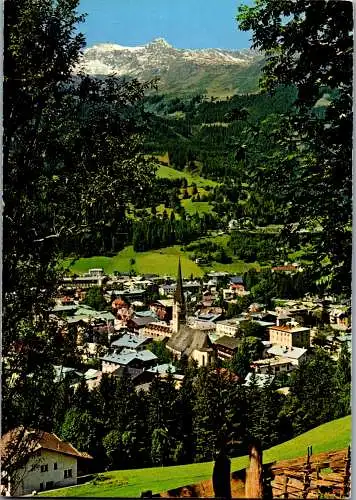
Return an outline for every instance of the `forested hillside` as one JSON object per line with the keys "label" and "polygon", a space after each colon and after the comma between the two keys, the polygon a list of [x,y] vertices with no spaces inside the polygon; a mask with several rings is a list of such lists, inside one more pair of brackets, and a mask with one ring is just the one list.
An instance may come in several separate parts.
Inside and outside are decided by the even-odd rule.
{"label": "forested hillside", "polygon": [[197,95],[187,99],[177,97],[173,98],[160,94],[150,96],[145,99],[145,106],[149,114],[149,130],[145,140],[145,152],[160,153],[168,152],[170,164],[179,169],[189,166],[193,171],[197,168],[202,176],[221,181],[225,178],[235,176],[239,166],[236,156],[236,151],[244,144],[240,137],[247,126],[256,125],[270,115],[285,113],[291,109],[296,97],[296,90],[292,87],[284,86],[279,88],[275,94],[264,94],[260,93],[241,95],[236,95],[226,100],[209,99],[205,96]]}

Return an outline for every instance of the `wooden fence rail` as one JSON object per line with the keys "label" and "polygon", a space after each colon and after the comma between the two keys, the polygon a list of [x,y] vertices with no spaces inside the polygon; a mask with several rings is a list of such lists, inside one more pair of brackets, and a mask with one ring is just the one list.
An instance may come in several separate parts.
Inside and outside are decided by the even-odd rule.
{"label": "wooden fence rail", "polygon": [[322,453],[314,456],[312,453],[312,448],[308,447],[306,459],[295,459],[288,461],[283,461],[271,466],[271,472],[272,478],[271,482],[273,498],[293,499],[296,498],[306,500],[314,498],[347,498],[350,493],[351,459],[350,446],[346,449],[336,452]]}

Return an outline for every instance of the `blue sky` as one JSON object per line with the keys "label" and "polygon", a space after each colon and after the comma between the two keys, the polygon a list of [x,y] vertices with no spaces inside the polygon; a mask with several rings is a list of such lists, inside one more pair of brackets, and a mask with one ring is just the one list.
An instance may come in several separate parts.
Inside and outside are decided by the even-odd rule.
{"label": "blue sky", "polygon": [[88,46],[98,43],[109,42],[131,46],[144,44],[158,37],[163,37],[171,44],[178,48],[228,48],[235,49],[248,48],[250,44],[250,34],[238,31],[237,24],[235,19],[238,5],[242,3],[251,4],[253,0],[80,0],[80,11],[88,14],[85,23],[81,25],[80,29],[86,36]]}

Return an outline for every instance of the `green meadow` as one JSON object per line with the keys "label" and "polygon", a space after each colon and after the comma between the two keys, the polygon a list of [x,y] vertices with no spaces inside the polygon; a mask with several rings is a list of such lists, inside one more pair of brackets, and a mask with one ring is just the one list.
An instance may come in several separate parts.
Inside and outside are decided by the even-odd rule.
{"label": "green meadow", "polygon": [[180,245],[175,245],[170,247],[144,252],[135,252],[132,246],[125,247],[122,251],[111,257],[107,256],[95,256],[87,258],[67,258],[62,261],[62,266],[73,274],[83,274],[88,272],[92,268],[103,268],[106,274],[112,274],[116,271],[120,273],[135,271],[137,275],[146,274],[151,274],[175,276],[177,271],[178,256],[181,258],[182,272],[184,277],[189,278],[190,276],[197,277],[203,276],[205,272],[216,271],[224,271],[232,273],[242,274],[252,267],[259,269],[259,263],[246,263],[242,261],[236,260],[229,264],[223,264],[216,262],[203,266],[199,266],[193,261],[189,259],[189,253],[182,251]]}
{"label": "green meadow", "polygon": [[215,187],[218,183],[212,180],[206,179],[185,170],[183,171],[177,170],[171,167],[164,165],[158,165],[156,176],[158,177],[172,179],[183,178],[183,177],[187,179],[188,185],[195,183],[198,187],[208,186]]}
{"label": "green meadow", "polygon": [[180,246],[174,246],[157,250],[152,250],[145,252],[135,252],[132,246],[128,246],[113,257],[97,256],[75,260],[71,266],[72,259],[68,258],[63,263],[64,267],[70,266],[71,273],[81,274],[86,273],[91,268],[103,268],[106,274],[112,274],[114,271],[123,272],[135,271],[138,275],[151,273],[161,275],[168,275],[175,276],[177,271],[178,257],[180,255],[183,276],[188,277],[192,275],[198,277],[204,274],[202,269],[187,257],[184,253],[180,251]]}

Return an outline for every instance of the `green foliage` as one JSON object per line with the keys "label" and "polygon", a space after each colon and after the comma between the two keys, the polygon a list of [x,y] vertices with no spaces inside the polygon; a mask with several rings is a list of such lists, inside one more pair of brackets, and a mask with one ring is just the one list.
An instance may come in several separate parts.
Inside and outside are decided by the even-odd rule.
{"label": "green foliage", "polygon": [[105,373],[103,373],[99,385],[95,388],[94,388],[91,394],[92,406],[93,415],[102,423],[104,431],[107,432],[114,427],[114,416],[115,410],[112,403],[112,397],[116,390],[117,380]]}
{"label": "green foliage", "polygon": [[[276,391],[276,387],[273,381],[265,384],[263,388],[258,387],[255,378],[254,371],[250,386],[246,389],[247,417],[246,416],[248,441],[253,440],[257,440],[261,443],[263,450],[275,444],[279,441],[281,433],[279,414],[281,412],[283,401]],[[285,427],[282,432],[287,433],[288,431]]]}
{"label": "green foliage", "polygon": [[315,293],[319,291],[319,287],[315,285],[314,278],[315,274],[312,269],[305,267],[303,271],[290,274],[280,271],[273,272],[269,269],[264,269],[257,274],[253,273],[253,282],[251,279],[251,284],[255,283],[250,290],[254,299],[258,302],[269,305],[273,298],[286,299],[294,299],[301,298],[307,293]]}
{"label": "green foliage", "polygon": [[337,398],[336,405],[336,410],[335,414],[336,416],[348,414],[351,412],[351,370],[352,372],[351,363],[351,355],[346,343],[343,343],[341,349],[337,363],[334,377],[335,381]]}
{"label": "green foliage", "polygon": [[[320,283],[337,293],[350,292],[351,280],[351,184],[352,135],[352,6],[350,2],[321,1],[317,3],[307,0],[293,4],[287,0],[276,3],[263,0],[251,6],[240,6],[238,18],[240,29],[252,31],[253,46],[267,54],[262,86],[273,93],[281,84],[294,84],[297,91],[295,103],[290,112],[271,117],[247,128],[243,135],[245,139],[245,171],[254,177],[249,186],[267,200],[272,199],[283,208],[288,238],[301,229],[307,230],[310,224],[317,221],[321,229],[320,237],[314,244],[315,255],[314,264]],[[323,113],[315,113],[315,107],[327,88],[332,96]]]}
{"label": "green foliage", "polygon": [[[126,232],[125,205],[150,184],[155,169],[139,154],[143,117],[139,104],[149,85],[113,78],[98,80],[83,76],[72,77],[72,70],[84,45],[84,36],[78,32],[78,25],[84,18],[77,13],[78,0],[44,0],[40,2],[8,0],[4,14],[4,54],[6,61],[4,84],[5,94],[3,152],[4,165],[3,194],[5,203],[3,239],[4,257],[3,290],[3,354],[5,358],[11,353],[11,361],[3,368],[3,379],[7,389],[3,396],[4,409],[9,416],[4,422],[4,433],[14,424],[52,429],[49,422],[56,389],[48,368],[62,357],[56,330],[48,323],[48,312],[60,275],[56,261],[64,254],[122,248],[123,238],[117,239],[117,232]],[[20,342],[22,349],[13,348]]]}
{"label": "green foliage", "polygon": [[244,411],[243,394],[238,390],[237,383],[218,371],[201,368],[195,381],[195,400],[193,408],[193,437],[195,445],[195,461],[212,460],[215,454],[227,449],[228,443],[233,443],[242,439],[244,435],[243,431]]}
{"label": "green foliage", "polygon": [[[278,236],[262,233],[255,234],[253,233],[247,233],[238,231],[234,231],[231,235],[230,246],[234,254],[238,258],[247,262],[253,262],[257,261],[262,262],[270,261],[275,262],[278,257],[279,252],[277,249],[278,245]],[[279,258],[283,258],[282,254]]]}
{"label": "green foliage", "polygon": [[146,348],[153,352],[157,357],[158,359],[158,364],[162,364],[171,363],[173,359],[173,357],[172,352],[167,349],[165,345],[165,342],[161,341],[153,341],[153,342],[147,345]]}
{"label": "green foliage", "polygon": [[54,405],[53,410],[53,431],[57,434],[59,434],[66,412],[71,408],[73,399],[73,391],[70,387],[69,379],[66,376],[61,383],[57,384],[56,391],[56,396]]}
{"label": "green foliage", "polygon": [[244,321],[240,323],[239,328],[240,333],[245,337],[254,337],[263,340],[265,335],[265,328],[257,323],[253,321]]}
{"label": "green foliage", "polygon": [[231,263],[232,260],[230,256],[228,255],[224,246],[210,240],[200,241],[188,244],[185,248],[188,251],[194,251],[191,255],[192,261],[198,258],[202,258],[206,262],[210,262],[211,260],[222,263]]}
{"label": "green foliage", "polygon": [[230,370],[241,378],[245,378],[247,374],[251,371],[250,366],[251,362],[259,358],[263,350],[263,345],[260,339],[253,337],[247,337],[247,336],[242,339],[237,351],[228,363],[227,365]]}
{"label": "green foliage", "polygon": [[78,450],[92,453],[96,448],[96,443],[98,438],[96,430],[96,423],[89,411],[82,412],[78,409],[69,409],[66,414],[60,432],[60,436],[63,440],[72,443]]}
{"label": "green foliage", "polygon": [[164,465],[167,461],[169,457],[170,449],[170,442],[168,433],[166,429],[156,428],[152,432],[151,455],[152,463],[155,465]]}
{"label": "green foliage", "polygon": [[190,220],[180,219],[173,217],[168,218],[167,210],[164,211],[161,219],[157,217],[146,220],[135,221],[133,224],[133,234],[132,238],[134,251],[143,252],[151,249],[155,249],[176,244],[185,244],[197,238],[201,233],[203,228],[206,228],[212,218],[209,214],[203,214],[201,217],[197,214],[190,218]]}
{"label": "green foliage", "polygon": [[232,318],[239,315],[246,310],[251,303],[251,299],[250,296],[246,295],[247,296],[236,297],[235,301],[233,302],[228,302],[227,305],[225,316],[228,319]]}
{"label": "green foliage", "polygon": [[120,466],[121,461],[119,457],[120,457],[120,448],[122,444],[121,435],[117,430],[113,430],[108,433],[103,439],[103,445],[106,454],[109,459],[109,464],[111,468]]}
{"label": "green foliage", "polygon": [[303,432],[307,429],[328,421],[334,417],[336,410],[338,397],[335,384],[335,363],[325,351],[317,349],[314,354],[300,365],[299,369],[292,373],[291,378],[290,391],[290,395],[286,406],[286,410],[291,418],[293,427],[295,433],[299,434]]}
{"label": "green foliage", "polygon": [[89,411],[91,406],[91,399],[88,387],[84,376],[76,388],[72,400],[72,405],[76,410],[84,412],[87,410]]}
{"label": "green foliage", "polygon": [[208,370],[202,370],[199,374],[198,380],[196,381],[195,394],[196,394],[193,412],[193,433],[195,445],[195,462],[213,460],[217,444],[217,431],[215,421],[217,414],[218,408],[213,408],[211,404],[213,398],[217,396],[213,377]]}
{"label": "green foliage", "polygon": [[86,293],[86,295],[84,301],[85,304],[97,311],[102,311],[106,309],[107,307],[107,303],[104,298],[103,295],[101,287],[97,286],[96,286],[89,288],[89,289]]}
{"label": "green foliage", "polygon": [[24,424],[30,425],[32,422],[42,429],[50,428],[52,426],[51,417],[51,412],[55,410],[57,417],[59,408],[54,406],[55,404],[54,394],[55,388],[53,367],[47,363],[43,367],[42,353],[43,343],[37,342],[37,349],[32,352],[18,356],[15,352],[7,358],[7,363],[3,365],[3,371],[2,378],[3,382],[2,403],[3,414],[2,424],[4,429],[12,429]]}

